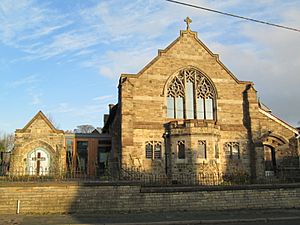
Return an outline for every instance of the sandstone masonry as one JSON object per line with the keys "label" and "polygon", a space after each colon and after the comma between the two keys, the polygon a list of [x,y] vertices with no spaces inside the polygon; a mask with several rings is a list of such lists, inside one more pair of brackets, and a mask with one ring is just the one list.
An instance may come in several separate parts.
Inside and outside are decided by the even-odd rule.
{"label": "sandstone masonry", "polygon": [[225,174],[238,172],[248,175],[253,179],[262,179],[267,175],[276,174],[277,169],[287,166],[299,166],[299,143],[296,139],[298,131],[273,115],[270,110],[258,101],[257,93],[252,82],[238,80],[220,60],[218,55],[211,52],[208,48],[189,27],[181,32],[179,37],[164,50],[159,50],[158,55],[137,74],[122,74],[119,83],[119,100],[111,112],[103,131],[112,134],[112,151],[111,156],[112,162],[117,162],[124,168],[137,168],[153,174],[165,174],[172,180],[176,180],[180,176],[190,174]]}
{"label": "sandstone masonry", "polygon": [[94,213],[99,212],[103,213],[114,212],[132,212],[198,210],[215,210],[238,209],[245,209],[296,208],[300,208],[300,188],[299,184],[287,185],[262,185],[254,186],[218,187],[205,188],[197,187],[142,187],[138,185],[122,183],[108,183],[104,184],[96,183],[77,183],[22,183],[0,184],[0,214],[15,214],[17,209],[17,201],[20,201],[20,214],[68,213]]}

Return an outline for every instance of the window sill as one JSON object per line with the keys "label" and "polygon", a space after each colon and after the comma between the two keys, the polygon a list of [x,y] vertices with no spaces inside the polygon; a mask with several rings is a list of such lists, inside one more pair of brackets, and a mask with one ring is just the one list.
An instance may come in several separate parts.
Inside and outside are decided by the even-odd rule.
{"label": "window sill", "polygon": [[187,163],[187,159],[186,158],[184,159],[176,159],[176,163],[179,164],[183,164]]}
{"label": "window sill", "polygon": [[191,119],[175,118],[165,118],[171,122],[182,122],[180,123],[185,122],[203,122],[214,123],[217,121],[214,119]]}
{"label": "window sill", "polygon": [[155,158],[156,159],[150,158],[145,158],[146,160],[151,161],[162,161],[162,158],[159,159]]}
{"label": "window sill", "polygon": [[170,128],[178,128],[195,127],[213,127],[217,125],[217,121],[215,120],[206,120],[188,119],[176,119],[169,121],[169,124]]}
{"label": "window sill", "polygon": [[196,160],[196,164],[203,164],[203,163],[207,164],[213,161],[213,162],[218,163],[220,163],[220,159],[218,158],[208,159],[210,158],[197,158]]}

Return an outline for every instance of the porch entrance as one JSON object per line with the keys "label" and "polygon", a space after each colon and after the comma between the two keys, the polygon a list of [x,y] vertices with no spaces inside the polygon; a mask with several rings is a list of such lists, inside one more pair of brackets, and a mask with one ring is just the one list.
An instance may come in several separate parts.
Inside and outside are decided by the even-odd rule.
{"label": "porch entrance", "polygon": [[30,175],[36,175],[38,176],[47,175],[49,174],[50,162],[50,156],[48,152],[45,149],[41,148],[37,148],[28,154],[27,160],[28,164],[27,169],[27,173]]}
{"label": "porch entrance", "polygon": [[277,166],[276,159],[276,152],[274,147],[267,145],[265,145],[264,148],[264,154],[265,160],[264,158],[265,163],[265,167],[266,175],[267,176],[275,175],[276,173]]}
{"label": "porch entrance", "polygon": [[282,146],[287,144],[288,142],[280,137],[280,136],[274,134],[270,134],[265,138],[263,142],[264,148],[264,153],[265,171],[265,175],[268,176],[273,176],[277,174],[278,167],[280,163],[280,159],[278,159],[278,152],[279,150]]}

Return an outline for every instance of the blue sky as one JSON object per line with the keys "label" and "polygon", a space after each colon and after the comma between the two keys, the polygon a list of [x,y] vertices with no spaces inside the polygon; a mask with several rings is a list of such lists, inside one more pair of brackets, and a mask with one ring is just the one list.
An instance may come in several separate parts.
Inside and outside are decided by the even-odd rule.
{"label": "blue sky", "polygon": [[[117,103],[117,84],[120,73],[136,73],[153,58],[157,55],[157,50],[165,47],[177,38],[181,29],[185,29],[184,18],[189,15],[192,19],[191,29],[198,32],[198,36],[214,53],[218,53],[222,62],[241,80],[253,80],[261,100],[272,109],[273,113],[292,125],[299,126],[300,116],[300,33],[280,29],[244,21],[170,3],[163,0],[110,0],[104,1],[84,0],[65,1],[57,0],[48,1],[26,0],[0,0],[0,132],[12,132],[16,129],[21,128],[40,110],[51,116],[60,129],[67,130],[74,129],[77,125],[90,124],[96,127],[103,125],[103,114],[108,112],[108,103]],[[245,1],[241,0],[216,1],[192,0],[184,0],[186,2],[284,25],[300,28],[300,1],[262,0]]]}

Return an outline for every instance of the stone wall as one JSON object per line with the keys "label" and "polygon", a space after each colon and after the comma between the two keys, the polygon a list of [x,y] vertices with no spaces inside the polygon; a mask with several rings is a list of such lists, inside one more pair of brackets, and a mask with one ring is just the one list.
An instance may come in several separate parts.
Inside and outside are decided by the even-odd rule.
{"label": "stone wall", "polygon": [[69,183],[4,183],[0,184],[0,214],[15,214],[17,207],[17,201],[20,200],[20,214],[64,213],[127,212],[152,211],[195,210],[216,210],[239,209],[280,208],[300,208],[300,184],[246,186],[226,187],[143,187],[138,185],[122,183],[108,183],[104,184],[94,183]]}

